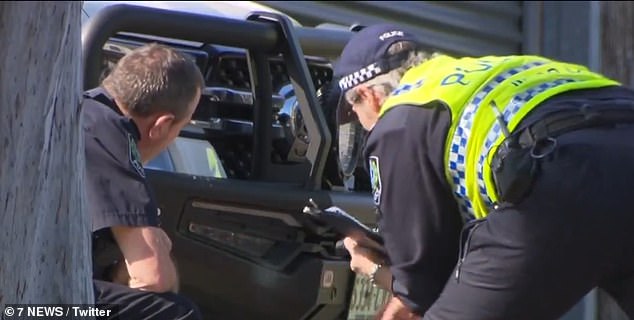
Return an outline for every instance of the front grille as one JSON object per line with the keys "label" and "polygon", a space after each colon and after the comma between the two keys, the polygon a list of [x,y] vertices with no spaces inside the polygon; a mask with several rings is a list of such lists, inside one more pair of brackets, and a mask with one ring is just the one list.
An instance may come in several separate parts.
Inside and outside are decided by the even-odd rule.
{"label": "front grille", "polygon": [[208,86],[214,86],[225,87],[244,90],[250,90],[251,85],[250,81],[248,65],[246,59],[243,57],[232,57],[226,56],[218,59],[217,63],[212,67],[211,74],[208,80]]}
{"label": "front grille", "polygon": [[[225,55],[218,58],[212,67],[207,77],[207,86],[213,86],[224,87],[239,90],[249,91],[251,88],[250,76],[247,61],[245,56]],[[274,59],[270,60],[271,79],[273,91],[278,92],[282,87],[290,82],[290,80],[283,61]],[[327,66],[309,62],[309,71],[315,87],[318,88],[324,83],[330,80],[332,76],[332,70]]]}

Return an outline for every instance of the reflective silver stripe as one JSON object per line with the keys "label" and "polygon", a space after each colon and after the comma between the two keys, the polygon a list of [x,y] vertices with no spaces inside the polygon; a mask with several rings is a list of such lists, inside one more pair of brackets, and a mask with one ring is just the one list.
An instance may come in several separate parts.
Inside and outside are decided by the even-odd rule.
{"label": "reflective silver stripe", "polygon": [[466,221],[473,219],[475,216],[471,200],[468,198],[465,175],[466,148],[475,115],[482,102],[494,88],[509,78],[520,72],[539,66],[545,63],[544,61],[536,61],[508,70],[492,79],[477,93],[464,109],[455,132],[449,149],[448,166],[449,173],[454,186],[454,196],[458,203],[460,212]]}

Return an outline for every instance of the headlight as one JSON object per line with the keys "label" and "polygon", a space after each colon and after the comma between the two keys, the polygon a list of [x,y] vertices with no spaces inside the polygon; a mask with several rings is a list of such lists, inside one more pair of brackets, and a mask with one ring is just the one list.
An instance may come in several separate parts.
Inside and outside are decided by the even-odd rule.
{"label": "headlight", "polygon": [[[323,112],[331,120],[327,119],[331,128],[337,139],[337,148],[338,152],[337,159],[339,168],[344,178],[353,176],[361,151],[365,135],[365,131],[350,106],[341,95],[341,92],[337,85],[337,81],[333,81],[325,84],[318,89],[316,95]],[[277,118],[284,127],[287,134],[288,155],[286,159],[298,161],[305,155],[310,139],[291,84],[281,88],[279,94],[286,98]]]}

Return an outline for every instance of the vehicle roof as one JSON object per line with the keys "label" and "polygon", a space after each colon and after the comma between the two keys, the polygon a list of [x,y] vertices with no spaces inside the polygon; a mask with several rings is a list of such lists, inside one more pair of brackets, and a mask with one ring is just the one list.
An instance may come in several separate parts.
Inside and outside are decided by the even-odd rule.
{"label": "vehicle roof", "polygon": [[[250,1],[84,1],[83,6],[82,23],[97,12],[105,7],[117,4],[125,4],[143,6],[161,9],[165,9],[184,12],[202,14],[244,20],[251,11],[265,11],[277,13],[281,12],[267,6]],[[300,23],[291,17],[289,17],[295,26],[300,26]]]}
{"label": "vehicle roof", "polygon": [[[262,11],[278,13],[284,14],[272,8],[250,1],[84,1],[82,11],[81,21],[82,25],[99,11],[106,7],[118,4],[124,4],[140,6],[206,15],[233,19],[244,20],[252,11]],[[144,35],[145,38],[185,45],[197,47],[204,45],[201,43],[177,39],[166,38],[150,35]],[[296,27],[302,25],[290,16],[286,15]],[[120,32],[120,34],[133,34],[124,32]]]}

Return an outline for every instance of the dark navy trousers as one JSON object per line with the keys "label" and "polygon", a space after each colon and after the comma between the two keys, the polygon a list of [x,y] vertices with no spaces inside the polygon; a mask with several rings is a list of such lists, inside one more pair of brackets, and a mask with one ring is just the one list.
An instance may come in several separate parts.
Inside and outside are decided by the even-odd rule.
{"label": "dark navy trousers", "polygon": [[95,304],[102,306],[101,309],[108,309],[112,311],[109,317],[98,319],[129,320],[153,319],[160,320],[195,320],[202,319],[199,309],[193,303],[183,296],[172,292],[161,293],[157,293],[133,289],[123,285],[98,280],[94,280]]}
{"label": "dark navy trousers", "polygon": [[486,218],[466,225],[463,260],[456,268],[439,298],[424,316],[424,320],[540,320],[557,319],[593,288],[600,287],[612,295],[630,318],[634,318],[634,125],[626,125],[613,128],[588,128],[566,133],[557,137],[557,146],[551,154],[540,160],[540,169],[530,193],[516,204],[502,204]]}

